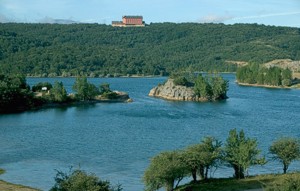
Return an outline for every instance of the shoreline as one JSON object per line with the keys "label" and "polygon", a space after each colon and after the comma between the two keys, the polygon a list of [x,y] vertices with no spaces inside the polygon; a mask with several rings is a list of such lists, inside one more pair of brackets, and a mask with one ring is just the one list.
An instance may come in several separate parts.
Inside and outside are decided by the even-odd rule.
{"label": "shoreline", "polygon": [[236,84],[237,84],[241,86],[257,87],[265,88],[274,89],[300,89],[300,87],[295,87],[298,86],[300,85],[298,84],[291,86],[273,86],[269,85],[255,84],[243,83],[236,81],[235,80]]}
{"label": "shoreline", "polygon": [[[40,191],[40,189],[38,189],[27,186],[19,184],[16,184],[5,181],[1,179],[0,180],[0,190],[8,190],[25,191]],[[0,175],[4,174],[5,172],[5,170],[4,169],[0,169]]]}
{"label": "shoreline", "polygon": [[[57,108],[62,108],[80,106],[87,105],[91,105],[99,103],[129,103],[133,102],[133,99],[129,97],[130,96],[126,93],[122,92],[118,92],[118,96],[119,97],[112,99],[97,97],[96,98],[92,100],[80,101],[75,101],[75,100],[67,102],[59,103],[54,102],[44,103],[40,105],[33,106],[28,108],[20,108],[14,111],[0,113],[1,114],[8,114],[21,113],[25,112],[36,111],[44,109]],[[0,174],[1,176],[1,172],[0,170]]]}
{"label": "shoreline", "polygon": [[[87,76],[87,78],[105,78],[103,79],[108,78],[154,78],[165,77],[169,77],[170,75],[163,76],[159,75],[144,75],[146,76],[137,75],[133,74],[135,75],[126,76],[122,75],[114,77],[115,76],[108,77],[104,76],[98,77],[100,76],[95,77],[91,77]],[[81,76],[58,76],[50,77],[46,76],[48,77],[36,76],[26,76],[26,78],[77,78]],[[234,74],[237,72],[218,72],[218,74]],[[210,73],[208,72],[199,72],[202,73]]]}

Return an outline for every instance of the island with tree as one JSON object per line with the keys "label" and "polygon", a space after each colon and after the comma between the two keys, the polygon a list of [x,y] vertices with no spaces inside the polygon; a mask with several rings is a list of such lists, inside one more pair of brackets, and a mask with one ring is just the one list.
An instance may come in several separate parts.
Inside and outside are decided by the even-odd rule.
{"label": "island with tree", "polygon": [[224,79],[219,75],[209,75],[203,76],[200,74],[195,74],[189,73],[187,74],[175,74],[171,75],[169,79],[163,84],[160,84],[152,89],[148,95],[151,96],[165,99],[169,100],[182,101],[195,101],[202,102],[222,100],[227,99],[228,81]]}
{"label": "island with tree", "polygon": [[82,77],[76,78],[73,88],[74,93],[68,94],[62,83],[56,81],[53,85],[47,82],[41,82],[35,85],[31,88],[26,82],[26,78],[21,75],[8,75],[0,74],[0,113],[9,113],[20,112],[28,110],[37,109],[48,107],[68,106],[69,105],[85,104],[101,102],[128,102],[132,101],[127,93],[123,92],[116,91],[112,91],[107,83],[102,84],[98,87],[88,81],[86,77]]}

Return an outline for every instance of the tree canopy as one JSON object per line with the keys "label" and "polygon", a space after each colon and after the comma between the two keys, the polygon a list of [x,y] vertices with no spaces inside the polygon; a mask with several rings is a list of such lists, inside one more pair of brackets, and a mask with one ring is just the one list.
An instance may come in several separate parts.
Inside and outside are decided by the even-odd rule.
{"label": "tree canopy", "polygon": [[184,162],[182,164],[181,157],[181,152],[179,151],[171,151],[169,152],[163,152],[152,158],[151,161],[150,165],[146,170],[144,174],[143,180],[145,184],[146,188],[147,191],[153,191],[157,190],[161,188],[165,188],[166,191],[173,191],[175,182],[177,182],[176,186],[178,186],[178,183],[185,177],[188,172]]}
{"label": "tree canopy", "polygon": [[262,63],[281,58],[300,60],[300,41],[299,36],[300,32],[298,28],[268,26],[253,24],[237,24],[233,25],[188,23],[152,23],[146,27],[132,28],[116,28],[108,25],[90,24],[73,24],[69,25],[51,24],[0,23],[0,72],[7,73],[19,73],[30,76],[52,77],[57,76],[112,76],[137,74],[142,75],[167,75],[171,72],[192,69],[196,71],[236,71],[236,65],[231,61],[241,61]]}
{"label": "tree canopy", "polygon": [[55,179],[55,185],[49,190],[52,191],[120,191],[123,189],[119,186],[112,186],[109,181],[105,181],[101,180],[95,175],[93,174],[89,174],[84,171],[79,169],[75,170],[71,169],[69,173],[66,173],[61,171],[57,171],[57,173],[54,179]]}
{"label": "tree canopy", "polygon": [[251,84],[268,85],[275,86],[279,86],[283,85],[284,86],[288,86],[292,85],[292,71],[287,68],[285,69],[280,68],[275,66],[273,67],[268,68],[260,66],[256,63],[252,63],[252,64],[241,67],[237,69],[236,77],[238,82]]}
{"label": "tree canopy", "polygon": [[300,144],[299,140],[292,138],[282,138],[273,142],[269,149],[270,153],[273,155],[272,158],[279,161],[283,164],[283,173],[285,174],[287,172],[288,168],[292,161],[300,159]]}
{"label": "tree canopy", "polygon": [[232,129],[231,131],[230,129],[229,135],[226,141],[224,149],[224,161],[225,161],[234,169],[235,173],[235,178],[240,179],[245,177],[245,174],[247,170],[250,166],[259,164],[263,164],[266,162],[265,161],[264,157],[260,157],[259,155],[261,151],[257,148],[257,142],[255,139],[247,138],[245,135],[243,130],[239,131],[238,133],[236,129]]}

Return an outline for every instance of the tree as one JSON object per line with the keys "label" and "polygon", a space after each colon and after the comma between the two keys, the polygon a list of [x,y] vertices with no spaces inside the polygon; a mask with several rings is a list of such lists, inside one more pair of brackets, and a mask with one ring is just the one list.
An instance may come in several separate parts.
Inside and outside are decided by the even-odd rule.
{"label": "tree", "polygon": [[272,144],[269,149],[270,153],[273,155],[272,158],[279,161],[283,164],[283,172],[285,175],[291,162],[300,158],[300,145],[299,140],[292,138],[282,138],[272,143]]}
{"label": "tree", "polygon": [[148,191],[154,191],[164,187],[166,191],[172,191],[174,188],[175,181],[177,181],[175,188],[177,187],[179,183],[185,176],[188,172],[186,167],[182,161],[181,160],[181,152],[177,151],[174,151],[170,152],[163,152],[156,156],[152,158],[149,166],[146,170],[144,174],[143,180],[146,186],[147,190]]}
{"label": "tree", "polygon": [[285,86],[290,86],[292,83],[292,71],[287,68],[283,70],[282,71],[282,85]]}
{"label": "tree", "polygon": [[192,175],[194,183],[195,182],[197,181],[197,171],[200,176],[201,179],[207,179],[208,177],[208,171],[211,167],[215,165],[217,160],[220,158],[221,150],[221,142],[212,137],[205,137],[201,142],[200,144],[193,145],[184,150],[183,159],[183,160],[190,171]]}
{"label": "tree", "polygon": [[94,98],[99,92],[96,86],[95,85],[88,82],[86,77],[81,77],[83,78],[76,78],[76,80],[73,86],[73,90],[77,93],[74,95],[78,98],[77,99],[85,101],[86,100],[90,100],[94,99]]}
{"label": "tree", "polygon": [[84,171],[80,170],[74,170],[73,172],[72,168],[69,173],[66,173],[61,171],[57,171],[57,173],[54,179],[55,179],[55,185],[49,190],[52,191],[103,191],[121,191],[122,189],[119,185],[115,187],[111,186],[109,181],[103,181],[93,174],[88,174]]}
{"label": "tree", "polygon": [[18,111],[22,111],[27,109],[31,107],[33,103],[33,97],[32,92],[31,92],[29,87],[26,82],[26,78],[24,76],[16,75],[1,75],[0,73],[0,113],[14,112]]}
{"label": "tree", "polygon": [[41,92],[43,87],[45,87],[48,89],[46,90],[51,90],[52,86],[52,84],[48,82],[39,82],[39,83],[33,86],[32,87],[32,91],[35,92]]}
{"label": "tree", "polygon": [[102,83],[104,84],[101,84],[99,88],[99,92],[100,94],[107,93],[111,92],[110,87],[111,86],[107,83]]}
{"label": "tree", "polygon": [[67,92],[65,88],[64,87],[62,82],[57,82],[57,80],[54,84],[53,88],[50,90],[50,94],[51,98],[54,102],[64,102],[66,101],[68,97],[67,96]]}
{"label": "tree", "polygon": [[212,100],[216,100],[223,99],[227,98],[227,96],[226,94],[228,90],[228,81],[223,79],[221,76],[216,76],[212,78],[211,86],[212,88]]}
{"label": "tree", "polygon": [[235,175],[234,173],[236,179],[241,179],[245,177],[245,173],[250,166],[260,164],[260,165],[265,164],[265,158],[263,157],[259,157],[260,152],[261,152],[257,147],[257,141],[254,139],[246,138],[243,130],[241,130],[238,134],[235,128],[234,130],[230,130],[229,135],[226,141],[224,151],[224,160],[234,169]]}
{"label": "tree", "polygon": [[188,86],[189,85],[189,81],[187,80],[185,76],[178,76],[174,78],[174,83],[175,85]]}
{"label": "tree", "polygon": [[194,88],[195,94],[199,96],[200,97],[210,99],[212,92],[211,87],[207,80],[208,79],[203,78],[203,76],[202,75],[198,75],[197,79],[196,77]]}

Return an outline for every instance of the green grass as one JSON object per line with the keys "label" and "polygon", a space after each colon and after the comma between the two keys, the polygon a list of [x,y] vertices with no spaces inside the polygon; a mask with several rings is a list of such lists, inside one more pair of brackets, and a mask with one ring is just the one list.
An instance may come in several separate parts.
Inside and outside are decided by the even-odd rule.
{"label": "green grass", "polygon": [[284,175],[278,174],[274,174],[260,175],[246,178],[246,179],[239,180],[232,178],[210,179],[206,181],[199,181],[196,183],[192,183],[184,185],[179,187],[176,191],[241,191],[251,189],[262,189],[268,185],[269,185],[275,182],[279,182],[280,180],[287,179],[290,177],[295,176],[300,177],[300,173],[293,173]]}
{"label": "green grass", "polygon": [[5,173],[5,170],[4,169],[0,169],[0,175]]}

